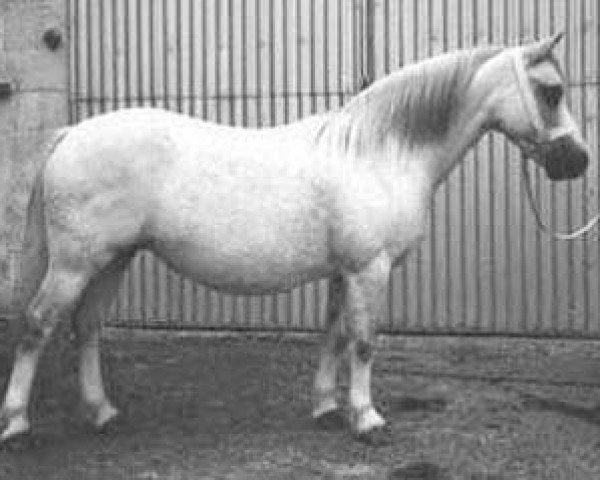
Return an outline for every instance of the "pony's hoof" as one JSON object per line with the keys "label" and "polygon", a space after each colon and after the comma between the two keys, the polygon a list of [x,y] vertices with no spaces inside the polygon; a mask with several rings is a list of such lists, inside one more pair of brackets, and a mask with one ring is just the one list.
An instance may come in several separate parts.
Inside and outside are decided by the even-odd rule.
{"label": "pony's hoof", "polygon": [[94,425],[94,429],[95,433],[104,436],[111,436],[121,431],[123,426],[123,420],[121,416],[116,414],[112,416],[100,425]]}
{"label": "pony's hoof", "polygon": [[1,441],[0,439],[0,452],[13,453],[28,451],[35,447],[36,442],[34,437],[29,430],[22,432],[5,437],[3,433]]}
{"label": "pony's hoof", "polygon": [[341,413],[338,408],[324,413],[314,419],[319,429],[326,431],[336,431],[343,430],[347,425],[346,419]]}
{"label": "pony's hoof", "polygon": [[382,447],[391,445],[393,442],[393,433],[391,428],[387,424],[381,427],[375,427],[367,431],[363,432],[356,433],[355,437],[357,441],[366,445],[376,447]]}
{"label": "pony's hoof", "polygon": [[23,411],[10,411],[3,409],[0,412],[0,448],[3,450],[19,450],[23,447],[29,446],[31,442],[30,427],[29,421]]}
{"label": "pony's hoof", "polygon": [[101,434],[109,434],[117,430],[120,422],[120,418],[119,411],[108,401],[97,407],[88,407],[88,410],[86,414],[87,420],[93,432]]}

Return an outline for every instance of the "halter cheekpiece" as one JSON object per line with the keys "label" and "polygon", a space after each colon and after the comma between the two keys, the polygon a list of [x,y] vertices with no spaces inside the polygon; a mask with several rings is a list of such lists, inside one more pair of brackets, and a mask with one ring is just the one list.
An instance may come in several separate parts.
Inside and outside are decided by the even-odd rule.
{"label": "halter cheekpiece", "polygon": [[513,66],[517,80],[521,97],[530,121],[534,127],[536,138],[533,143],[538,145],[551,142],[556,139],[562,136],[573,133],[575,131],[574,127],[558,126],[546,128],[543,121],[532,89],[529,84],[522,52],[521,49],[515,49],[513,55]]}

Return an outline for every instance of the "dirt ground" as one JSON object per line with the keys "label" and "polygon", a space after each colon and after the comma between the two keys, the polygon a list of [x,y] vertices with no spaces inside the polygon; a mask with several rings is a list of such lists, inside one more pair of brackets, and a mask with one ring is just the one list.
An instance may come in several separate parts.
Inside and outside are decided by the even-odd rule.
{"label": "dirt ground", "polygon": [[[195,337],[166,334],[112,334],[104,344],[104,365],[110,394],[123,413],[118,428],[101,436],[85,428],[78,399],[75,354],[66,342],[55,341],[42,361],[32,403],[33,439],[17,448],[0,451],[0,478],[13,480],[123,479],[156,480],[210,479],[463,479],[480,480],[521,479],[600,479],[600,344],[581,341],[547,341],[457,338],[406,338],[382,339],[382,349],[376,361],[373,380],[375,401],[392,426],[392,445],[376,448],[355,442],[348,431],[320,432],[310,418],[310,390],[317,357],[317,338]],[[0,383],[4,391],[11,360],[10,348],[0,348]],[[342,372],[342,400],[347,386],[347,372]]]}

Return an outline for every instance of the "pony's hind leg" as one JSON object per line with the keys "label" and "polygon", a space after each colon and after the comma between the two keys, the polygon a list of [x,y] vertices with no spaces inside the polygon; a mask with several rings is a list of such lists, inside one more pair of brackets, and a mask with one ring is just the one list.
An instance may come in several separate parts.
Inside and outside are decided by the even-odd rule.
{"label": "pony's hind leg", "polygon": [[314,384],[314,400],[313,417],[321,428],[328,429],[336,429],[343,426],[344,421],[339,411],[336,395],[337,379],[337,373],[341,357],[347,346],[347,337],[344,333],[344,309],[346,285],[342,276],[338,275],[330,279],[328,293],[327,330],[326,336],[321,349],[318,368],[315,375]]}
{"label": "pony's hind leg", "polygon": [[106,394],[102,377],[100,358],[100,328],[120,285],[124,270],[131,256],[126,256],[116,261],[92,280],[86,289],[75,315],[74,323],[79,351],[79,379],[82,397],[89,419],[96,429],[102,429],[113,419],[118,415],[118,411],[112,404]]}
{"label": "pony's hind leg", "polygon": [[25,330],[16,350],[14,363],[3,405],[0,411],[0,442],[28,431],[29,427],[27,412],[32,385],[36,370],[38,361],[44,347],[57,324],[71,315],[78,300],[89,278],[88,272],[83,270],[74,270],[70,268],[60,268],[55,266],[49,268],[37,292],[25,310],[24,326]]}

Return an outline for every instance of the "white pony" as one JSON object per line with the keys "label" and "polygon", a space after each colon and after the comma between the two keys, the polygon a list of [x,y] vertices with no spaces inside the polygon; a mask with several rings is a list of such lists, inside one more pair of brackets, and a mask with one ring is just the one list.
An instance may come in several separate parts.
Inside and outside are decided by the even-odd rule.
{"label": "white pony", "polygon": [[80,345],[80,380],[82,396],[95,426],[101,428],[118,414],[105,393],[100,371],[99,327],[130,258],[139,249],[149,249],[191,279],[228,292],[261,293],[281,291],[308,280],[330,277],[328,329],[314,383],[314,418],[324,425],[340,419],[336,393],[336,376],[341,354],[348,350],[350,365],[349,407],[351,428],[360,439],[373,442],[386,423],[373,405],[370,388],[374,346],[374,327],[384,312],[390,270],[423,235],[434,190],[481,135],[490,130],[502,132],[545,169],[550,179],[569,179],[583,174],[588,164],[588,152],[564,100],[564,79],[552,52],[561,35],[531,45],[511,48],[489,47],[449,53],[402,69],[372,84],[339,111],[307,118],[291,125],[258,130],[220,126],[161,110],[131,109],[94,117],[62,132],[35,181],[28,209],[24,254],[27,305],[23,313],[24,335],[16,350],[15,361],[2,408],[1,439],[5,441],[29,430],[27,409],[38,358],[57,323],[73,317]]}

